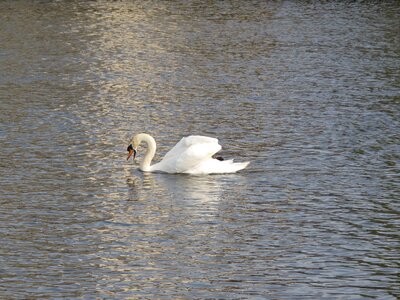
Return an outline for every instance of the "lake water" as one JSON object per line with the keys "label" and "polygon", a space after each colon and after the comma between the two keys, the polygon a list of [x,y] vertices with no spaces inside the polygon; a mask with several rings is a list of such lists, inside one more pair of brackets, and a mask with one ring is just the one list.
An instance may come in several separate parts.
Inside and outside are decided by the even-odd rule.
{"label": "lake water", "polygon": [[[395,1],[217,1],[160,2],[156,1],[0,1],[0,299],[137,299],[398,299],[400,295],[400,175],[400,3]],[[155,160],[159,160],[183,135],[198,134],[220,138],[222,157],[251,162],[248,168],[236,174],[205,176],[145,174],[138,170],[138,164],[126,160],[126,149],[132,136],[141,131],[154,136],[158,144]]]}

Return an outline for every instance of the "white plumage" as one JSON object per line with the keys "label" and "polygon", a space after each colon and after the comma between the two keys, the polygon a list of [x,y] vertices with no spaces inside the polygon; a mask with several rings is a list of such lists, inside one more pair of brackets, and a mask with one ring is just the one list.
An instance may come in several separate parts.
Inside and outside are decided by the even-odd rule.
{"label": "white plumage", "polygon": [[221,161],[211,157],[222,148],[217,139],[203,136],[190,136],[182,138],[164,157],[160,162],[150,166],[156,150],[156,144],[154,138],[147,134],[141,133],[133,137],[130,147],[132,145],[128,158],[135,152],[142,141],[147,143],[147,151],[144,158],[140,161],[140,170],[148,172],[185,173],[188,174],[205,174],[228,173],[233,173],[245,168],[250,162],[234,163],[233,160]]}

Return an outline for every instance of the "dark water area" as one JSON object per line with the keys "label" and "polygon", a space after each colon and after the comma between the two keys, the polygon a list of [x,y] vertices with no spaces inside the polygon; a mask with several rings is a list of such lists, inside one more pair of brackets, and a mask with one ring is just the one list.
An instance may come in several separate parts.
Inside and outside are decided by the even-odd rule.
{"label": "dark water area", "polygon": [[[186,2],[130,1],[0,1],[0,299],[7,299],[329,299],[398,299],[400,295],[399,273],[400,251],[400,177],[400,3],[396,1],[190,1]],[[140,173],[137,163],[126,161],[126,148],[133,134],[148,132],[157,140],[157,161],[183,136],[197,134],[217,137],[222,145],[221,156],[251,162],[250,167],[236,174],[199,176]]]}

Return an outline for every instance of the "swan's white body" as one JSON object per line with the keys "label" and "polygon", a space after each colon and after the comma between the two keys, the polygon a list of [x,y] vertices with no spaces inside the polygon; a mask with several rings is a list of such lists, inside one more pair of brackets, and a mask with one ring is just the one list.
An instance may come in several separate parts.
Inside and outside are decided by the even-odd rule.
{"label": "swan's white body", "polygon": [[164,157],[160,162],[153,165],[151,163],[156,151],[156,142],[150,135],[141,133],[137,135],[133,138],[131,143],[135,151],[142,141],[147,144],[147,151],[144,158],[140,161],[140,170],[147,172],[185,173],[188,174],[205,174],[228,173],[234,173],[246,167],[250,162],[236,163],[231,160],[221,161],[211,157],[222,148],[219,144],[217,139],[203,136],[190,136],[182,138]]}

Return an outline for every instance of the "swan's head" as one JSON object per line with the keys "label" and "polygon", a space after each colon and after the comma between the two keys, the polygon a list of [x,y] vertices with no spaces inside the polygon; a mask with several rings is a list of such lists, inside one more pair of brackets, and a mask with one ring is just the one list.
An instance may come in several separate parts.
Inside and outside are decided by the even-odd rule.
{"label": "swan's head", "polygon": [[132,139],[129,146],[128,145],[127,151],[129,152],[128,156],[127,160],[128,159],[133,155],[133,159],[135,159],[137,152],[138,147],[141,143],[143,141],[147,144],[147,148],[148,152],[146,152],[146,155],[153,152],[153,157],[156,149],[156,144],[154,138],[149,135],[144,133],[139,133],[141,134],[136,134]]}
{"label": "swan's head", "polygon": [[137,153],[137,149],[141,141],[140,136],[141,135],[135,135],[132,139],[130,144],[129,145],[127,149],[128,153],[127,161],[133,154],[133,160],[135,160]]}
{"label": "swan's head", "polygon": [[132,146],[134,145],[130,144],[127,149],[128,153],[127,160],[129,160],[129,159],[133,154],[133,160],[135,159],[137,152],[137,150]]}

